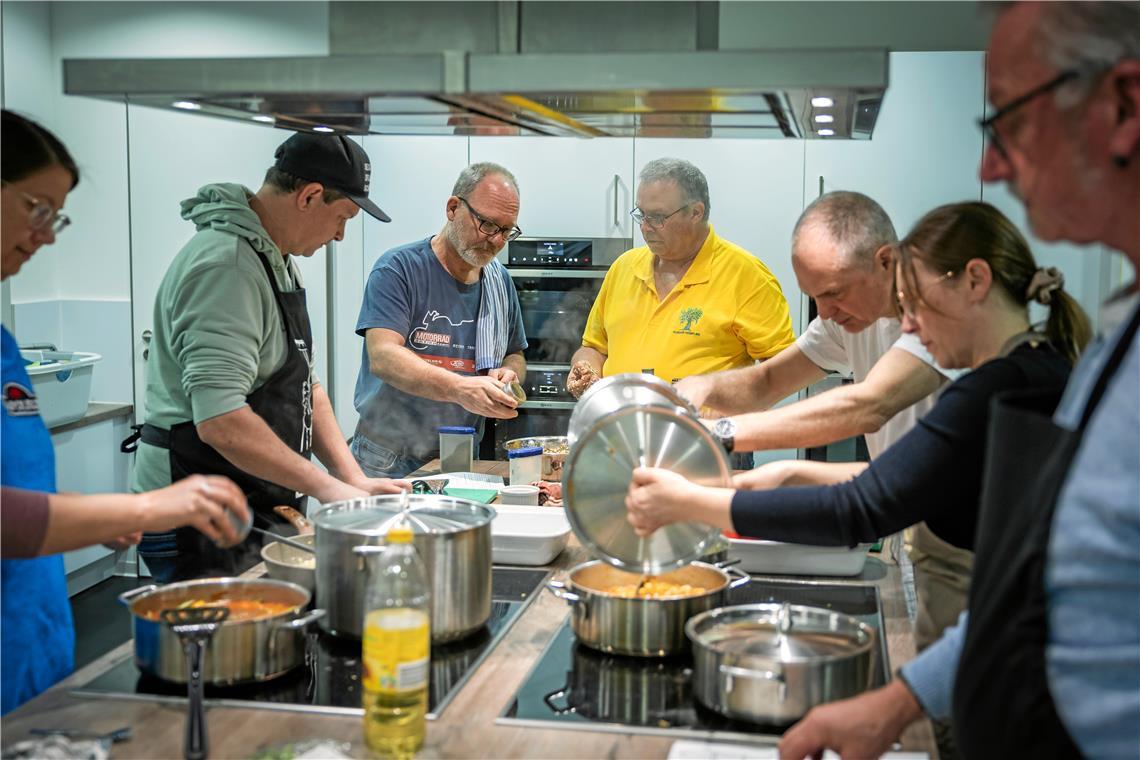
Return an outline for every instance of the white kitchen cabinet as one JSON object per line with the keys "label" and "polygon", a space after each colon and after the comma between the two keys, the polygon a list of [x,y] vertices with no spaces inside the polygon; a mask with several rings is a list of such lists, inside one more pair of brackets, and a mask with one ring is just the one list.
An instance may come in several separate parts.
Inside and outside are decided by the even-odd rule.
{"label": "white kitchen cabinet", "polygon": [[634,228],[629,213],[633,206],[633,140],[626,138],[560,138],[526,137],[517,138],[473,137],[470,141],[470,163],[490,161],[503,165],[515,175],[519,183],[521,199],[518,225],[526,236],[551,237],[630,237]]}
{"label": "white kitchen cabinet", "polygon": [[888,87],[871,140],[806,140],[804,196],[805,204],[819,196],[821,177],[824,191],[851,190],[862,192],[879,202],[890,216],[901,238],[925,212],[945,203],[981,198],[981,184],[977,174],[982,148],[982,134],[976,123],[984,108],[983,52],[919,52],[891,54]]}

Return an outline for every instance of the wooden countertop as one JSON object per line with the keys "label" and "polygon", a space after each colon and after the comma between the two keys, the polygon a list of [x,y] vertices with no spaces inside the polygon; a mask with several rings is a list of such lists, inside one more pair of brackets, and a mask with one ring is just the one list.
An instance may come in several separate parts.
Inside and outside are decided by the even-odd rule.
{"label": "wooden countertop", "polygon": [[[495,724],[496,720],[568,613],[565,602],[541,592],[463,687],[438,720],[429,722],[426,744],[418,757],[666,757],[675,738],[640,734],[548,729]],[[108,669],[130,653],[132,644],[127,642],[2,719],[4,747],[25,738],[32,727],[64,728],[106,732],[128,724],[134,727],[134,738],[111,749],[115,758],[172,758],[181,756],[186,713],[184,704],[166,704],[144,699],[97,699],[74,697],[68,693]],[[351,743],[353,756],[366,757],[360,718],[252,708],[212,707],[207,713],[211,758],[248,758],[264,747],[321,738]],[[914,642],[896,566],[870,557],[861,580],[820,579],[829,583],[878,585],[891,664],[894,669],[914,657]],[[902,748],[937,755],[929,724],[922,720],[902,734]],[[552,566],[567,569],[589,558],[574,538]],[[478,462],[475,469],[506,476],[506,462]],[[439,471],[435,461],[416,474],[423,475]],[[127,614],[117,609],[110,614]]]}

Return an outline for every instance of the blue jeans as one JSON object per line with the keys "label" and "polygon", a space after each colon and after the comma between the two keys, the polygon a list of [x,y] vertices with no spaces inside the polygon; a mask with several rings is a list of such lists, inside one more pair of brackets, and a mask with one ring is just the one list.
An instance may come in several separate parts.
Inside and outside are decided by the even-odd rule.
{"label": "blue jeans", "polygon": [[753,452],[734,452],[730,454],[730,461],[732,469],[737,470],[750,470],[754,468],[754,457]]}
{"label": "blue jeans", "polygon": [[138,547],[138,554],[145,562],[153,578],[156,582],[164,584],[170,582],[173,578],[178,560],[178,553],[177,542],[174,531],[165,533],[145,533]]}
{"label": "blue jeans", "polygon": [[358,433],[353,437],[350,450],[363,471],[368,477],[379,478],[401,478],[418,469],[432,459],[421,459],[405,456],[378,444]]}

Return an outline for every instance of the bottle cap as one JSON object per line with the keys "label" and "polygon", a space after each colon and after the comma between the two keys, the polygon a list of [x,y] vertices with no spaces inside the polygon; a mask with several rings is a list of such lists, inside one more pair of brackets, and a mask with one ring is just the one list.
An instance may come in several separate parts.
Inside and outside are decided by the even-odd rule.
{"label": "bottle cap", "polygon": [[410,525],[405,522],[400,522],[389,529],[386,535],[386,542],[389,544],[409,544],[413,542],[414,534]]}

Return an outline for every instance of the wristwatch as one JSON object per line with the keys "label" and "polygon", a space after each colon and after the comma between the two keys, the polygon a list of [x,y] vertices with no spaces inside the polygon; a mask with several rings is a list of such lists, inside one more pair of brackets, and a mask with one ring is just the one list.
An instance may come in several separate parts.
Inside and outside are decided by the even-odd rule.
{"label": "wristwatch", "polygon": [[713,433],[720,441],[728,453],[733,453],[735,444],[735,438],[737,430],[737,424],[732,418],[724,417],[715,421],[713,428]]}

